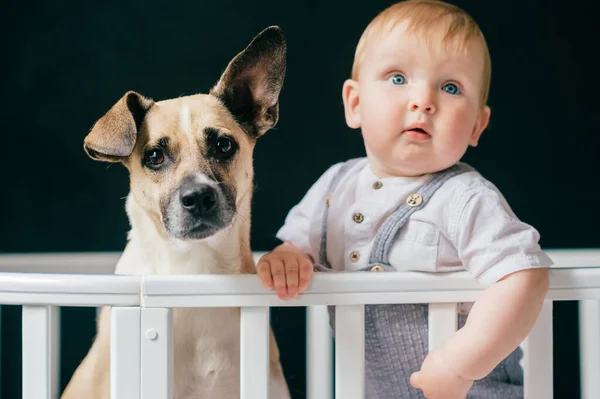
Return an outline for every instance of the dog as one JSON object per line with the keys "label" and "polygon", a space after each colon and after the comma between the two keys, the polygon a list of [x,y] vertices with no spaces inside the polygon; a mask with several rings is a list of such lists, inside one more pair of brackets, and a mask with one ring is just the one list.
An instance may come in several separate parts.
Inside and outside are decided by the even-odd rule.
{"label": "dog", "polygon": [[[207,94],[199,94],[156,102],[133,91],[128,92],[94,125],[84,141],[84,150],[94,160],[122,163],[130,173],[130,191],[125,205],[131,226],[126,247],[116,267],[115,273],[135,275],[156,274],[229,274],[256,273],[250,246],[250,217],[253,176],[252,154],[256,140],[278,122],[279,99],[286,68],[286,43],[280,27],[272,26],[259,33],[244,50],[232,59],[216,84]],[[240,398],[240,308],[182,308],[173,310],[174,364],[173,399],[210,398],[229,399]],[[104,307],[98,319],[98,332],[89,352],[76,370],[62,395],[62,399],[108,399],[110,395],[110,308]],[[289,399],[290,395],[279,360],[279,350],[270,330],[270,396],[275,399]]]}

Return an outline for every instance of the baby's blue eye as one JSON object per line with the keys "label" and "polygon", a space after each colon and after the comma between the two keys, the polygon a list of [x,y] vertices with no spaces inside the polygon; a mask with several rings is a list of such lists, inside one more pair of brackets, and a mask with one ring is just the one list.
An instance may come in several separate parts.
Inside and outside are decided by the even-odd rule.
{"label": "baby's blue eye", "polygon": [[455,95],[460,94],[460,90],[456,84],[452,83],[446,83],[442,88],[442,90],[450,94]]}
{"label": "baby's blue eye", "polygon": [[401,85],[405,84],[406,81],[404,76],[400,74],[393,75],[391,79],[393,84],[397,85]]}

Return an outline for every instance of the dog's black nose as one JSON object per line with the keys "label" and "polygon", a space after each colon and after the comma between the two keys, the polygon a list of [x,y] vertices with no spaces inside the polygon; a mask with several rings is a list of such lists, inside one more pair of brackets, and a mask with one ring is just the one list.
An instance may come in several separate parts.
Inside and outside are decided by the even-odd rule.
{"label": "dog's black nose", "polygon": [[217,195],[215,190],[212,186],[205,184],[189,184],[180,189],[180,201],[183,208],[196,216],[201,216],[206,215],[215,209],[217,202]]}

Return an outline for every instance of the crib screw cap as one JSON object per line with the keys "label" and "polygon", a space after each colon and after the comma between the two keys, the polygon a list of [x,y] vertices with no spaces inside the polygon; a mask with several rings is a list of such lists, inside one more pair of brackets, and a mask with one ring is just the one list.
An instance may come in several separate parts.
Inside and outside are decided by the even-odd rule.
{"label": "crib screw cap", "polygon": [[146,337],[151,340],[155,340],[158,338],[158,334],[156,330],[153,328],[151,328],[146,331]]}

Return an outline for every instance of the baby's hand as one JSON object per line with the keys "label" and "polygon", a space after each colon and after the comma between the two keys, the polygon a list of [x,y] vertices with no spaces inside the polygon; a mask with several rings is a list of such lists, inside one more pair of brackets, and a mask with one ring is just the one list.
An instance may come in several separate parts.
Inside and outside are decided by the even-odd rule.
{"label": "baby's hand", "polygon": [[422,390],[427,399],[465,399],[467,393],[473,384],[473,381],[464,379],[454,372],[440,353],[439,351],[434,350],[428,354],[423,363],[420,371],[412,374],[410,378],[410,384],[415,388]]}
{"label": "baby's hand", "polygon": [[281,299],[294,298],[300,293],[307,289],[313,272],[313,263],[309,256],[305,254],[299,249],[288,243],[284,243],[260,259],[257,265],[257,273],[261,281],[265,288],[270,289],[275,288],[277,296]]}

